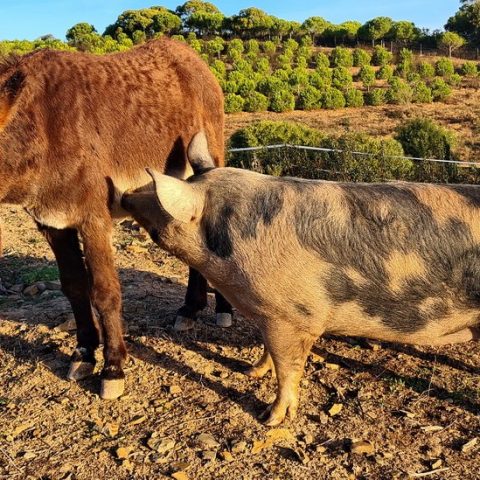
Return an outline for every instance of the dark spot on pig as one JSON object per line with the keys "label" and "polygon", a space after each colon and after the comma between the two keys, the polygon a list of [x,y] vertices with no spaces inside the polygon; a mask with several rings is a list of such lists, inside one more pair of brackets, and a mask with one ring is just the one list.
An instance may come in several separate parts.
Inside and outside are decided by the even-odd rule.
{"label": "dark spot on pig", "polygon": [[302,304],[295,304],[295,308],[301,315],[306,316],[312,316],[312,312],[311,311],[308,307]]}
{"label": "dark spot on pig", "polygon": [[355,300],[358,294],[358,289],[352,280],[341,270],[331,271],[325,279],[325,287],[333,303],[337,305]]}
{"label": "dark spot on pig", "polygon": [[234,212],[234,208],[228,203],[219,209],[217,208],[213,208],[213,212],[210,212],[204,215],[203,220],[206,245],[210,251],[219,257],[223,258],[227,258],[231,256],[233,252],[233,246],[230,231],[230,222]]}
{"label": "dark spot on pig", "polygon": [[469,205],[475,208],[480,208],[480,191],[477,185],[456,185],[447,187],[464,197]]}
{"label": "dark spot on pig", "polygon": [[256,190],[248,206],[249,210],[245,215],[242,222],[243,223],[241,231],[242,238],[256,238],[258,224],[262,221],[267,226],[271,225],[273,221],[278,215],[282,209],[283,205],[283,189],[277,185],[274,189],[271,185],[266,187]]}

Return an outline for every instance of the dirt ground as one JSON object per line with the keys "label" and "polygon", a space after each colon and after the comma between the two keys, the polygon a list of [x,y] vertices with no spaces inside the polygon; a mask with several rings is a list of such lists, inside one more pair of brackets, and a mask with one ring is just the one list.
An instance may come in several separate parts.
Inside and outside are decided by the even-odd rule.
{"label": "dirt ground", "polygon": [[[194,332],[177,334],[170,328],[185,293],[187,267],[154,246],[144,235],[128,226],[117,226],[114,243],[122,284],[129,356],[125,397],[111,403],[98,399],[99,375],[78,383],[67,382],[68,358],[75,346],[74,331],[63,331],[71,322],[70,307],[56,284],[57,273],[51,252],[27,215],[18,207],[0,206],[4,237],[5,255],[0,264],[0,479],[84,480],[89,479],[313,479],[480,479],[480,345],[474,343],[438,348],[417,348],[342,338],[319,339],[308,362],[301,390],[299,417],[274,430],[263,427],[256,417],[274,399],[273,379],[251,380],[241,370],[262,353],[255,325],[237,315],[234,327],[224,331],[211,324],[214,315],[211,307],[202,315]],[[478,154],[480,92],[467,88],[448,105],[396,107],[273,115],[236,115],[228,118],[228,133],[256,118],[294,119],[331,131],[352,128],[387,136],[403,118],[423,113],[458,131],[462,146],[469,155]]]}

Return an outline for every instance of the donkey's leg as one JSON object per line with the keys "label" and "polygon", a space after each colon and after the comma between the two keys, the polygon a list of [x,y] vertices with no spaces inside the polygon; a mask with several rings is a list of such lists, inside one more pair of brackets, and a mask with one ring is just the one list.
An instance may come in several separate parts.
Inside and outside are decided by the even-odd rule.
{"label": "donkey's leg", "polygon": [[73,229],[58,230],[53,228],[38,225],[40,232],[45,236],[53,251],[58,265],[63,292],[71,304],[77,326],[77,347],[72,357],[68,378],[72,380],[79,380],[93,373],[95,362],[94,353],[99,344],[99,333],[95,324],[89,294],[87,273],[79,243],[77,231]]}
{"label": "donkey's leg", "polygon": [[230,327],[233,322],[233,312],[232,307],[229,302],[225,299],[221,293],[216,290],[215,289],[216,307],[216,324],[221,327],[226,328]]}
{"label": "donkey's leg", "polygon": [[186,295],[184,305],[178,310],[174,328],[176,332],[191,330],[194,326],[197,314],[207,306],[207,281],[201,274],[192,268],[189,268],[189,277]]}
{"label": "donkey's leg", "polygon": [[100,396],[105,399],[114,399],[122,395],[124,388],[124,375],[123,368],[126,358],[126,348],[123,337],[123,327],[121,317],[121,295],[119,279],[115,269],[111,242],[112,224],[111,218],[106,215],[94,219],[90,219],[82,225],[80,231],[84,244],[85,259],[90,277],[90,288],[92,303],[99,313],[101,326],[103,330],[105,363],[102,373],[102,386]]}

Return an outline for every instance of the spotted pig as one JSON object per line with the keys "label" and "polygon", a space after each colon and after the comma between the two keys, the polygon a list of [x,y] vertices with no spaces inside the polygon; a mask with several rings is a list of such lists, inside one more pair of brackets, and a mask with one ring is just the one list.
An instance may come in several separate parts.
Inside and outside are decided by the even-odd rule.
{"label": "spotted pig", "polygon": [[277,375],[278,389],[276,399],[265,414],[267,425],[280,424],[286,415],[295,416],[298,403],[298,389],[307,356],[314,341],[323,334],[359,336],[388,341],[424,345],[440,345],[477,339],[480,313],[480,187],[402,183],[380,184],[336,183],[272,177],[233,168],[214,168],[207,151],[198,157],[198,152],[190,160],[196,174],[185,182],[151,171],[156,189],[150,192],[124,194],[122,204],[149,232],[154,241],[202,273],[244,316],[253,320],[261,331],[265,346],[263,358],[247,372],[253,376],[262,376],[271,369]]}

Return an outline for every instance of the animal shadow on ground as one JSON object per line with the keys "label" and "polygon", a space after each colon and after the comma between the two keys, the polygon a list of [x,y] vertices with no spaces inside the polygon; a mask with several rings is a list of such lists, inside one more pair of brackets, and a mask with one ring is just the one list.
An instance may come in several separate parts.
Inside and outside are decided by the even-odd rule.
{"label": "animal shadow on ground", "polygon": [[[198,328],[186,333],[175,333],[172,328],[176,310],[182,303],[185,293],[185,286],[149,272],[123,267],[119,272],[123,288],[124,319],[128,330],[127,341],[130,355],[143,361],[176,373],[201,384],[224,398],[229,398],[247,413],[254,416],[267,406],[251,393],[246,394],[223,384],[220,379],[206,378],[203,372],[181,362],[167,352],[159,352],[138,340],[139,336],[165,339],[236,372],[242,372],[247,366],[246,362],[226,355],[225,350],[239,351],[245,348],[249,349],[260,345],[260,335],[254,324],[238,316],[234,326],[229,329],[221,329],[211,324],[213,313],[210,306],[200,317]],[[7,297],[0,297],[0,318],[33,327],[46,326],[53,329],[59,322],[59,318],[71,312],[68,302],[59,291],[56,296],[27,299],[18,296],[10,302]],[[0,335],[0,349],[8,352],[22,363],[39,361],[58,377],[65,378],[68,365],[68,355],[60,351],[58,340],[42,338],[28,341],[13,333]],[[428,391],[429,395],[442,399],[450,398],[453,393],[425,379],[414,376],[401,375],[377,363],[363,362],[328,352],[328,360],[338,363],[353,371],[367,373],[374,377],[386,377],[403,382],[407,387],[420,394]],[[441,363],[453,368],[473,374],[480,374],[480,369],[443,354],[436,354],[419,350],[415,347],[396,344],[384,344],[385,348],[430,362]],[[0,278],[12,277],[19,265],[47,265],[47,261],[32,257],[21,257],[12,255],[0,260]],[[455,403],[466,410],[477,414],[480,410],[480,405],[464,398]],[[79,384],[88,391],[95,392],[97,385],[94,377],[83,381]],[[326,338],[319,341],[328,350],[330,339]],[[334,341],[348,341],[335,336]],[[318,343],[312,350],[318,353],[319,349]],[[213,295],[209,295],[209,302],[212,303]]]}

